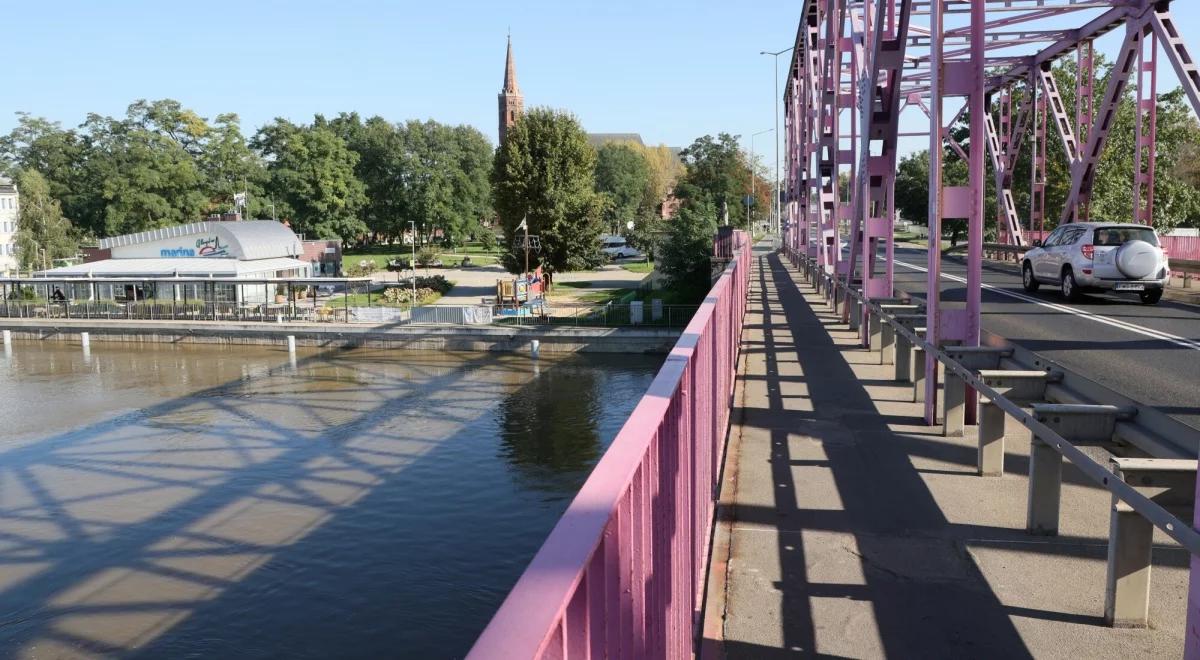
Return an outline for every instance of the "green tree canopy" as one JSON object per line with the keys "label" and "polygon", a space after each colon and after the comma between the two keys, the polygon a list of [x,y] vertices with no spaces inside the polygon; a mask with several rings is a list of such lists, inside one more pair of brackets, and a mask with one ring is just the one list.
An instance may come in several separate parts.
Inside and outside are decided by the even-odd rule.
{"label": "green tree canopy", "polygon": [[717,210],[710,200],[705,198],[686,201],[667,225],[667,236],[657,250],[657,267],[674,286],[699,287],[707,284],[711,275],[711,258],[714,238],[717,230]]}
{"label": "green tree canopy", "polygon": [[545,108],[535,108],[525,113],[508,132],[496,153],[492,174],[493,202],[507,240],[503,263],[512,272],[520,272],[524,265],[524,250],[513,247],[513,238],[518,235],[517,228],[524,218],[528,219],[529,232],[540,237],[542,251],[531,256],[531,268],[541,264],[554,272],[592,268],[600,263],[599,241],[602,225],[600,216],[601,202],[594,189],[595,151],[587,142],[586,135],[576,118],[570,114]]}
{"label": "green tree canopy", "polygon": [[608,143],[600,147],[597,152],[596,175],[596,190],[604,196],[605,203],[604,216],[606,227],[614,234],[625,234],[626,223],[635,220],[647,206],[652,207],[658,200],[653,199],[652,174],[649,164],[641,153],[630,145],[621,143]]}
{"label": "green tree canopy", "polygon": [[78,245],[71,224],[63,215],[59,202],[52,197],[47,180],[36,169],[17,170],[15,180],[20,195],[17,228],[15,240],[20,269],[33,269],[51,265],[54,259],[72,257],[77,253]]}
{"label": "green tree canopy", "polygon": [[358,212],[366,204],[365,185],[354,175],[358,157],[335,132],[326,126],[300,126],[283,119],[277,119],[257,132],[252,144],[268,161],[268,177],[267,192],[279,207],[280,213],[291,220],[296,230],[317,238],[339,238],[350,241],[360,239],[368,230]]}

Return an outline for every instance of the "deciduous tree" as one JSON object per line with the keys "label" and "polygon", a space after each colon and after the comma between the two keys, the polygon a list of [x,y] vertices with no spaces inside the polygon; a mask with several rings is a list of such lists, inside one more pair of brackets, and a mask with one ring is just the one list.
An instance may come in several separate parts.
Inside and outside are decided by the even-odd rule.
{"label": "deciduous tree", "polygon": [[512,272],[520,272],[524,266],[524,251],[513,246],[513,238],[519,235],[516,227],[526,218],[530,233],[540,236],[542,251],[533,255],[531,267],[542,265],[555,272],[590,268],[600,264],[599,239],[601,231],[600,200],[594,189],[595,151],[587,142],[586,135],[575,117],[567,113],[544,108],[536,108],[525,113],[509,131],[496,153],[492,174],[493,202],[507,240],[502,262]]}

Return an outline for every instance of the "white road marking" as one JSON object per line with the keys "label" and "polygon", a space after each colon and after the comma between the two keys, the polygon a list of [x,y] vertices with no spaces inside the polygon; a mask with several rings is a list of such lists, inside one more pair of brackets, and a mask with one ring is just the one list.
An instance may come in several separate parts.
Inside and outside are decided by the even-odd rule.
{"label": "white road marking", "polygon": [[[1144,336],[1174,344],[1182,347],[1200,351],[1200,342],[1168,333],[1071,307],[1066,305],[1051,303],[1026,295],[985,283],[981,283],[981,287],[999,294],[1057,311],[1073,315],[1106,325]],[[922,272],[928,272],[927,268],[897,260],[895,263],[910,269]],[[967,280],[961,277],[944,273],[940,275],[945,279],[965,284]]]}

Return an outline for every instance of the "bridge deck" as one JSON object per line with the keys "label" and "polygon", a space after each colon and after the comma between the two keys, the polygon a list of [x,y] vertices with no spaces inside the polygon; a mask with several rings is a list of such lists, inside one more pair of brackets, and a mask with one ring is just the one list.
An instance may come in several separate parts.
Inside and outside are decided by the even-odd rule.
{"label": "bridge deck", "polygon": [[1061,535],[1035,538],[1024,533],[1029,434],[1010,421],[1004,477],[986,478],[975,476],[975,435],[950,439],[921,424],[921,406],[911,402],[912,387],[892,382],[893,367],[877,365],[879,355],[854,346],[854,335],[827,310],[821,298],[778,255],[762,256],[752,279],[729,460],[709,593],[704,650],[705,657],[772,658],[800,653],[854,657],[1022,657],[1178,657],[1182,654],[1188,572],[1186,551],[1156,536],[1150,629],[1111,629],[1102,623],[1110,496],[1086,483],[1070,464],[1064,466]]}

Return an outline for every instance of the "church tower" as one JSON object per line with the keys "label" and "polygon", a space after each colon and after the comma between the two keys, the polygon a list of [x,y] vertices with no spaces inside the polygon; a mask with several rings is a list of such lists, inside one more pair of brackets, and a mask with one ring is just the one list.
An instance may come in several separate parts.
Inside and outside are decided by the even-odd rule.
{"label": "church tower", "polygon": [[518,87],[511,43],[511,36],[509,36],[507,50],[505,73],[502,91],[498,94],[499,116],[499,139],[502,144],[508,129],[512,126],[523,111],[523,97]]}

